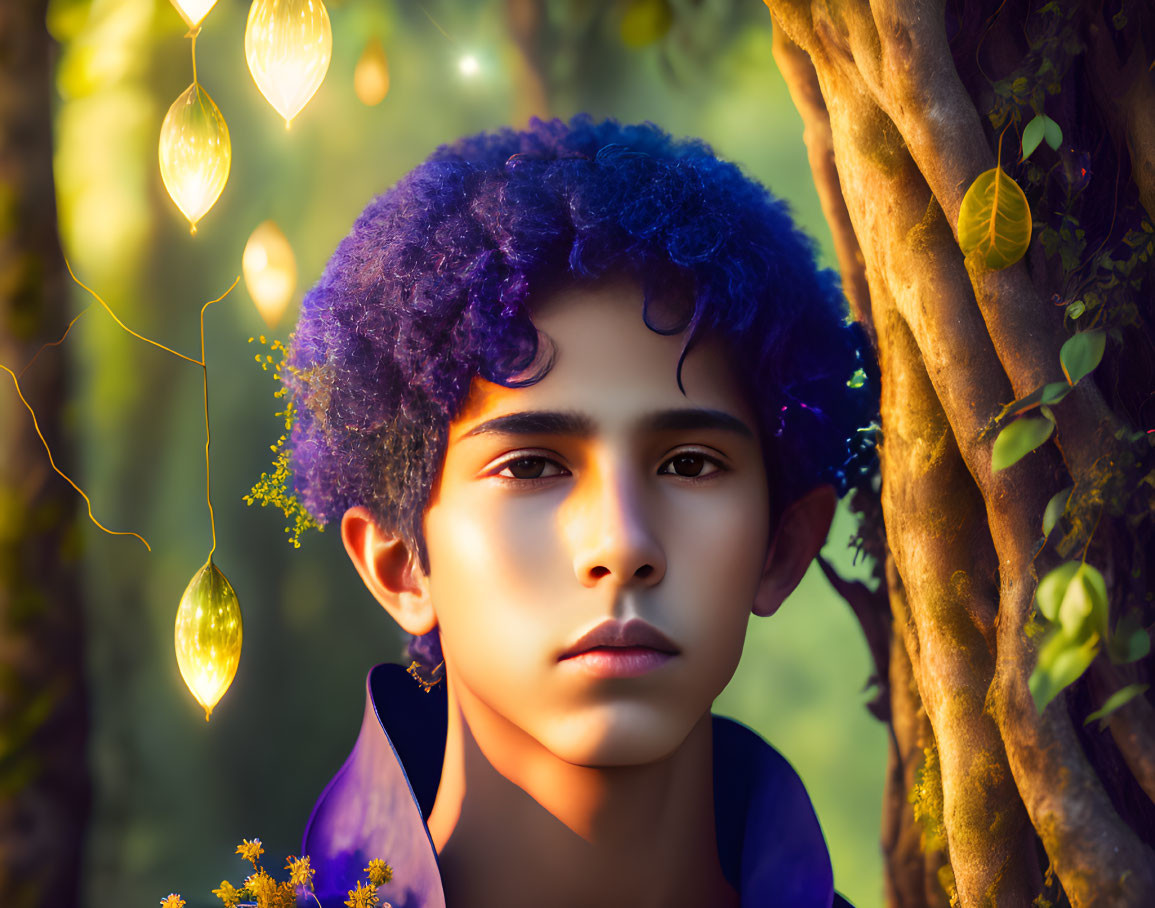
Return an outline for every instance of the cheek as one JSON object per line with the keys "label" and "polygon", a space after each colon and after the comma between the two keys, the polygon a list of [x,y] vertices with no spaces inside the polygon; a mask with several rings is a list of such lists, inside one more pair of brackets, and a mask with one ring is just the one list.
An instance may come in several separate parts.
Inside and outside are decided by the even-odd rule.
{"label": "cheek", "polygon": [[542,601],[548,602],[549,589],[557,587],[557,552],[544,514],[535,512],[525,501],[511,503],[508,498],[500,506],[482,494],[453,502],[451,506],[436,504],[426,514],[425,531],[430,563],[430,590],[446,653],[451,654],[454,665],[466,671],[479,652],[533,652],[542,648],[540,618]]}

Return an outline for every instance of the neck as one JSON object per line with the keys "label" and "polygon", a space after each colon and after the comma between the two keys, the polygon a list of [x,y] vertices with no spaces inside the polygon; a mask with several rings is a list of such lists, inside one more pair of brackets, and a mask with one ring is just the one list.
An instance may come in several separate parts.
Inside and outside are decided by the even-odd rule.
{"label": "neck", "polygon": [[448,908],[533,905],[666,906],[697,905],[738,906],[738,896],[722,874],[717,851],[713,798],[713,739],[710,713],[703,715],[677,751],[658,761],[638,766],[604,767],[576,765],[562,760],[521,730],[457,689],[449,678],[449,718],[442,778],[428,824],[437,851]]}

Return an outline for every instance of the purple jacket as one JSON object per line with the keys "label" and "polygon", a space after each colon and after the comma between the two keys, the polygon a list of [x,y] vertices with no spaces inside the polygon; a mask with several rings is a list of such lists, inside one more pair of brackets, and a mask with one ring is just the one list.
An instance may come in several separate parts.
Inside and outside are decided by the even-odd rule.
{"label": "purple jacket", "polygon": [[[437,856],[425,822],[437,794],[445,746],[447,705],[443,686],[425,693],[400,665],[385,663],[372,668],[367,679],[367,699],[361,731],[350,756],[322,792],[306,826],[302,853],[311,856],[316,892],[325,908],[340,908],[371,858],[384,858],[394,869],[393,879],[377,892],[395,908],[445,908]],[[826,908],[847,904],[834,893],[830,861],[821,830],[803,784],[788,762],[753,731],[730,719],[713,716],[715,823],[720,861],[725,876],[740,893],[742,906],[786,906]]]}

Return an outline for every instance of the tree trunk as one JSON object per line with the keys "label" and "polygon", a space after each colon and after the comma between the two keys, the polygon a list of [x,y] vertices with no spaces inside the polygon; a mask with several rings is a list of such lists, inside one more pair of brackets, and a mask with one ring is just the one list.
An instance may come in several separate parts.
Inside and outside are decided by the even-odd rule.
{"label": "tree trunk", "polygon": [[[0,476],[0,903],[7,908],[45,908],[78,903],[83,839],[90,798],[86,759],[87,718],[82,659],[82,609],[77,576],[80,555],[74,492],[50,467],[41,442],[8,374],[0,374]],[[66,292],[56,224],[51,141],[51,42],[45,27],[47,0],[6,0],[0,7],[0,362],[19,374],[43,343],[59,338],[65,327]],[[62,454],[60,426],[65,369],[58,348],[49,348],[23,376],[20,384],[56,457]]]}
{"label": "tree trunk", "polygon": [[[1112,627],[1128,609],[1147,627],[1153,622],[1150,539],[1155,526],[1155,458],[1151,457],[1152,337],[1151,201],[1155,188],[1155,8],[1128,0],[1103,8],[1075,3],[766,0],[774,20],[774,54],[803,118],[812,169],[831,229],[852,312],[875,341],[882,375],[881,497],[893,642],[888,669],[892,742],[883,835],[890,905],[1028,905],[1037,897],[1078,906],[1155,905],[1155,782],[1150,701],[1141,696],[1109,719],[1110,734],[1082,726],[1086,716],[1123,684],[1151,681],[1152,657],[1116,668],[1104,656],[1039,714],[1029,689],[1043,627],[1033,605],[1037,579],[1078,550],[1107,577]],[[1100,327],[1110,336],[1106,363],[1056,407],[1057,438],[1007,469],[992,471],[993,422],[1005,405],[1053,381],[1065,381],[1058,350],[1075,328]],[[961,252],[955,235],[963,196],[976,177],[997,163],[1026,188],[1038,228],[1027,260],[992,272]],[[1044,111],[1062,126],[1063,143],[1022,162],[1019,135],[1029,119]],[[1075,486],[1058,532],[1043,542],[1042,515],[1049,499],[1068,483]],[[1061,308],[1085,295],[1088,320],[1075,325],[1079,310]]]}

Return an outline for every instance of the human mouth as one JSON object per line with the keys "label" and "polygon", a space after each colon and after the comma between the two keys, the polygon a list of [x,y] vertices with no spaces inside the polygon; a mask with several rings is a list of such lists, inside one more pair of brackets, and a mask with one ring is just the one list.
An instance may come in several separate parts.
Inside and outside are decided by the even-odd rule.
{"label": "human mouth", "polygon": [[641,620],[635,619],[625,623],[614,620],[605,621],[583,635],[559,657],[559,662],[570,664],[597,677],[614,678],[633,677],[647,673],[666,663],[680,652],[676,644],[655,627]]}
{"label": "human mouth", "polygon": [[561,659],[562,662],[597,678],[630,678],[646,674],[674,658],[674,654],[640,646],[628,647],[598,647]]}

